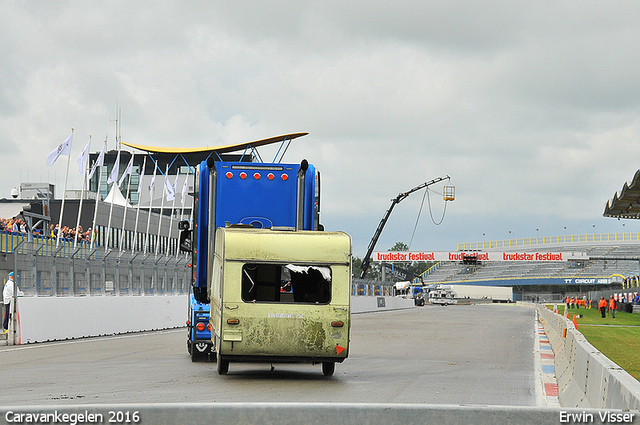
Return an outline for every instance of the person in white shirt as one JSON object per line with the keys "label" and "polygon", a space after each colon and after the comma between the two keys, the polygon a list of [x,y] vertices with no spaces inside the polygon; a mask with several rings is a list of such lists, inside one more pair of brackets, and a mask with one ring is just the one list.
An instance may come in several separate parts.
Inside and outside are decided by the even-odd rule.
{"label": "person in white shirt", "polygon": [[[13,270],[8,274],[8,279],[5,284],[3,290],[4,316],[3,325],[3,329],[5,333],[8,331],[8,326],[10,315],[10,310],[14,292],[16,286],[13,280],[14,274]],[[22,291],[18,287],[17,292],[18,295],[23,295]]]}

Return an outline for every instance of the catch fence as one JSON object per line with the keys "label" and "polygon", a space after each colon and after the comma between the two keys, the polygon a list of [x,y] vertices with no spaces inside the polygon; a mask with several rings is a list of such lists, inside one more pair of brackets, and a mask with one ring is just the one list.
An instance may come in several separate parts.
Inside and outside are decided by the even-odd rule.
{"label": "catch fence", "polygon": [[61,247],[50,249],[45,245],[22,240],[13,248],[13,268],[18,286],[26,296],[51,297],[60,296],[119,296],[176,295],[189,293],[191,267],[189,267],[190,257],[186,254],[159,254],[130,251],[122,251],[101,247],[90,249],[85,246],[71,249]]}

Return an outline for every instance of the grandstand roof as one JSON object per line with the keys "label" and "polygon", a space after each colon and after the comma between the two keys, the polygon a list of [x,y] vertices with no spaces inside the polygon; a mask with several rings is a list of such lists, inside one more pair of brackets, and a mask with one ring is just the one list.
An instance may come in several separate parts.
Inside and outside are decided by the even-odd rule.
{"label": "grandstand roof", "polygon": [[640,219],[640,169],[635,174],[631,182],[626,182],[621,191],[615,193],[611,201],[607,201],[603,215],[606,217],[636,219]]}

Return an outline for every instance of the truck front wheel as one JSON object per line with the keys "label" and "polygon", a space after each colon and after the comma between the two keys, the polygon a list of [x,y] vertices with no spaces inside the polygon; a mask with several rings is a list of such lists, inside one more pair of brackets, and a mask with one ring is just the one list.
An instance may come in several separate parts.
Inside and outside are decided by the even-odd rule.
{"label": "truck front wheel", "polygon": [[207,356],[207,354],[200,353],[197,349],[193,348],[191,350],[191,358],[192,362],[197,362],[205,360]]}

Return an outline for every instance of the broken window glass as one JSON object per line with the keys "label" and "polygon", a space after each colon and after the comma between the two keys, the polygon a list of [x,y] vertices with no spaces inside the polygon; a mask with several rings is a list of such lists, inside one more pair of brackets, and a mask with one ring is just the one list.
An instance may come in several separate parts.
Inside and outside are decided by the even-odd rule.
{"label": "broken window glass", "polygon": [[243,265],[242,272],[242,299],[246,302],[268,302],[328,304],[331,300],[331,268],[327,266],[288,264],[270,264],[248,263]]}

